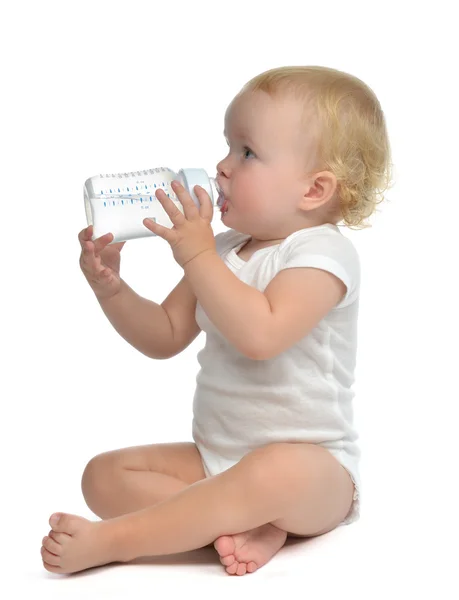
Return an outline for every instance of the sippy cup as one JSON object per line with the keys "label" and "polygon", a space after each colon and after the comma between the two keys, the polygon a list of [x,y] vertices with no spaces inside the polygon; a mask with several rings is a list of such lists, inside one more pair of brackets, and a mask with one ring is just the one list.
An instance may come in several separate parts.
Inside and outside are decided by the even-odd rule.
{"label": "sippy cup", "polygon": [[170,229],[174,225],[154,193],[160,187],[169,197],[183,214],[183,207],[171,186],[172,180],[178,180],[186,189],[198,207],[200,203],[194,192],[194,186],[199,185],[205,189],[214,205],[221,207],[224,201],[223,196],[215,178],[209,177],[203,168],[190,168],[182,169],[177,173],[165,166],[141,171],[113,174],[97,175],[87,179],[84,185],[84,199],[87,223],[93,226],[93,240],[111,231],[114,237],[110,244],[143,237],[158,236],[145,227],[143,220],[147,217]]}

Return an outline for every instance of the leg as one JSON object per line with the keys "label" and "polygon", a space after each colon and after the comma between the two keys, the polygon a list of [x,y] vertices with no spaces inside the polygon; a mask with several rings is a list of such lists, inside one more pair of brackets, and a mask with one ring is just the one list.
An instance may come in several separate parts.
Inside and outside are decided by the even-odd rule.
{"label": "leg", "polygon": [[327,450],[319,446],[302,443],[281,443],[259,448],[245,456],[238,464],[215,477],[197,482],[168,500],[152,507],[111,520],[108,527],[126,560],[145,555],[162,555],[200,548],[221,536],[245,532],[267,523],[302,536],[320,535],[336,527],[346,516],[351,506],[353,493],[352,482],[343,468]]}
{"label": "leg", "polygon": [[[324,534],[336,528],[347,516],[352,506],[354,494],[354,485],[348,472],[326,448],[315,444],[296,443],[292,444],[283,444],[284,461],[289,463],[291,468],[290,476],[294,477],[296,471],[296,482],[298,486],[298,501],[286,515],[272,522],[275,526],[288,532],[290,537],[313,537]],[[306,476],[298,476],[302,471]],[[281,468],[282,458],[278,467]]]}
{"label": "leg", "polygon": [[195,482],[206,478],[199,451],[193,442],[180,442],[178,443],[163,443],[131,447],[105,452],[91,459],[84,470],[81,485],[84,498],[91,511],[104,520],[113,518],[151,506],[169,498]]}
{"label": "leg", "polygon": [[57,572],[73,572],[93,566],[116,561],[126,562],[140,556],[169,554],[199,548],[221,536],[239,534],[265,525],[274,531],[280,525],[300,535],[319,535],[338,525],[350,509],[352,498],[352,487],[348,487],[351,478],[343,479],[344,468],[322,447],[301,443],[279,443],[256,449],[244,457],[238,464],[217,476],[197,482],[159,504],[109,520],[94,523],[73,515],[58,513],[51,517],[50,523],[56,536],[49,544],[49,550],[42,550],[48,569]]}
{"label": "leg", "polygon": [[89,508],[102,519],[109,519],[154,505],[181,491],[195,482],[206,478],[199,452],[194,443],[166,443],[131,447],[103,453],[90,460],[84,471],[81,484],[84,497]]}

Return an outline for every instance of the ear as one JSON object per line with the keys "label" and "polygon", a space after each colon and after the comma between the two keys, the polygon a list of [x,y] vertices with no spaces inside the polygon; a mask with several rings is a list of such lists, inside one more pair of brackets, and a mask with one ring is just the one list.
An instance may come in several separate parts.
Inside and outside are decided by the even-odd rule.
{"label": "ear", "polygon": [[321,171],[310,176],[306,183],[306,187],[300,204],[300,208],[308,210],[314,209],[328,202],[335,194],[337,187],[337,180],[334,174],[328,171]]}

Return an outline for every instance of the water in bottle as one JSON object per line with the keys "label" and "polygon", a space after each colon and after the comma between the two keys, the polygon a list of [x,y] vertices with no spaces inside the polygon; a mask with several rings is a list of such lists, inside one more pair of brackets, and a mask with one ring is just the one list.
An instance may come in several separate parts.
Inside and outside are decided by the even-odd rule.
{"label": "water in bottle", "polygon": [[93,226],[93,241],[110,231],[114,237],[111,243],[115,243],[143,237],[158,236],[143,225],[144,218],[150,218],[169,229],[174,226],[155,194],[158,188],[162,189],[183,214],[183,207],[171,186],[172,180],[178,180],[189,193],[199,209],[200,203],[194,192],[194,186],[199,185],[208,193],[213,205],[221,207],[225,201],[215,178],[209,177],[205,170],[200,168],[190,168],[182,169],[177,172],[165,167],[125,173],[97,175],[87,179],[84,185],[84,199],[87,223]]}

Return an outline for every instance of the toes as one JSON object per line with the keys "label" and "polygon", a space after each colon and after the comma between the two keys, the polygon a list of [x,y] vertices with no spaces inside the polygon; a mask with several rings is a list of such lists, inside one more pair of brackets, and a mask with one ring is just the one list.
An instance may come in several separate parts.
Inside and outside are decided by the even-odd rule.
{"label": "toes", "polygon": [[238,562],[236,560],[234,563],[226,568],[226,572],[231,575],[235,575],[237,571],[238,566]]}
{"label": "toes", "polygon": [[222,565],[227,566],[228,566],[232,565],[235,561],[235,556],[233,555],[230,555],[226,556],[220,557],[220,561]]}
{"label": "toes", "polygon": [[258,567],[257,566],[255,562],[252,561],[247,564],[247,572],[252,573],[256,571]]}
{"label": "toes", "polygon": [[75,534],[81,526],[81,521],[88,521],[78,516],[65,513],[53,513],[49,520],[49,524],[54,531],[67,533],[71,535]]}
{"label": "toes", "polygon": [[49,537],[45,536],[42,541],[42,543],[46,550],[55,555],[60,555],[62,552],[62,546],[55,541]]}
{"label": "toes", "polygon": [[235,544],[234,540],[232,536],[220,536],[214,543],[214,547],[217,551],[221,557],[224,557],[232,554],[235,550]]}
{"label": "toes", "polygon": [[247,572],[247,564],[242,562],[240,563],[239,564],[236,560],[233,564],[226,569],[227,572],[232,575],[236,575],[240,576],[246,574]]}
{"label": "toes", "polygon": [[41,549],[42,559],[45,563],[47,563],[52,566],[59,566],[61,558],[49,552],[46,548],[42,547]]}
{"label": "toes", "polygon": [[64,545],[69,538],[71,537],[69,534],[61,532],[57,532],[51,529],[48,533],[48,537],[52,539],[59,544]]}
{"label": "toes", "polygon": [[62,573],[62,569],[59,567],[55,567],[43,561],[43,565],[46,570],[53,573]]}
{"label": "toes", "polygon": [[228,566],[226,570],[228,574],[233,575],[243,575],[247,573],[251,573],[255,572],[258,568],[257,564],[253,560],[247,563],[235,561],[230,565]]}
{"label": "toes", "polygon": [[62,516],[63,518],[63,513],[53,513],[50,518],[49,521],[49,525],[56,531],[61,531],[60,527]]}
{"label": "toes", "polygon": [[217,551],[220,556],[220,560],[221,564],[228,567],[235,563],[235,557],[233,553],[235,550],[235,544],[234,540],[232,536],[222,536],[214,542],[214,547]]}

